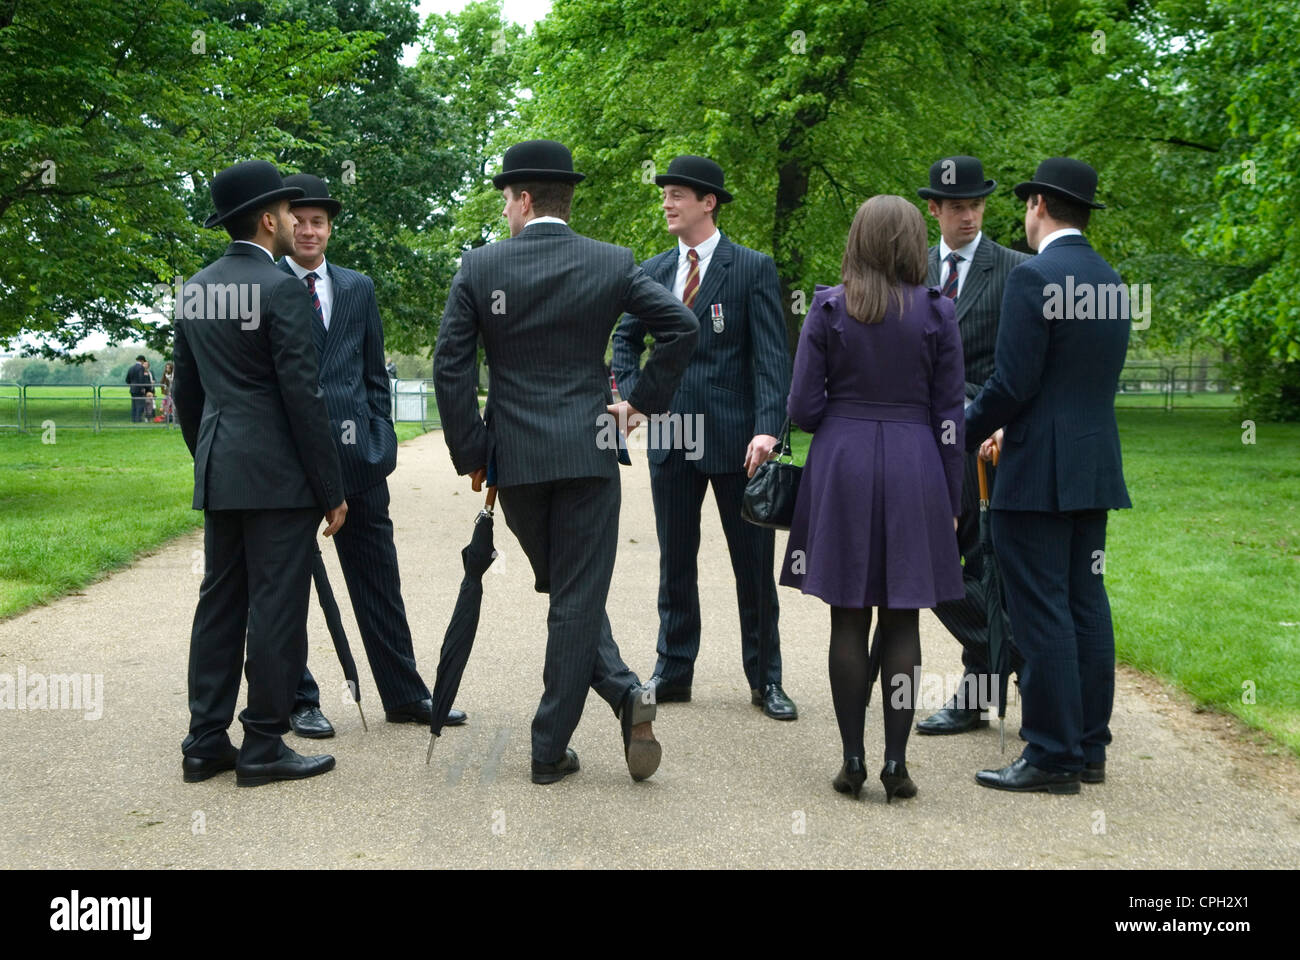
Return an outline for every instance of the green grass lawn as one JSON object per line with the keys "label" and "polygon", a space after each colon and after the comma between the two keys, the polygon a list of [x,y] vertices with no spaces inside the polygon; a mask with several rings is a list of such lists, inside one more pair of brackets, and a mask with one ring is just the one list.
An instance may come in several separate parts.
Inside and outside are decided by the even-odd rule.
{"label": "green grass lawn", "polygon": [[[1177,410],[1172,413],[1138,409],[1118,410],[1126,480],[1134,509],[1111,513],[1107,539],[1107,587],[1113,610],[1118,660],[1169,680],[1191,693],[1201,704],[1234,714],[1300,752],[1300,424],[1258,424],[1254,444],[1243,444],[1242,416],[1225,411]],[[796,433],[792,439],[798,463],[804,461],[811,437]]]}

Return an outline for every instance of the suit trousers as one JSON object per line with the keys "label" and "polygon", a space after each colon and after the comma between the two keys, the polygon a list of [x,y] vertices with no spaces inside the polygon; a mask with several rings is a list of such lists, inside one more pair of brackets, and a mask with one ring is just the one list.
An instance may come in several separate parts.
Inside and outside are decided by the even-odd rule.
{"label": "suit trousers", "polygon": [[508,525],[527,556],[535,576],[535,590],[550,595],[546,652],[543,673],[544,691],[532,724],[532,758],[539,763],[553,763],[563,758],[584,707],[589,686],[619,714],[628,691],[640,681],[623,660],[614,641],[605,608],[616,555],[621,494],[620,479],[587,477],[505,487],[499,489],[499,500]]}
{"label": "suit trousers", "polygon": [[663,462],[649,464],[660,556],[658,663],[655,670],[665,686],[690,685],[700,644],[701,620],[698,587],[698,559],[702,502],[708,487],[712,485],[735,577],[741,629],[741,647],[743,668],[751,689],[758,689],[758,647],[760,631],[760,597],[766,596],[767,613],[766,676],[764,683],[780,683],[782,675],[778,629],[779,605],[772,565],[763,561],[774,556],[774,531],[746,522],[740,513],[747,478],[745,471],[708,475],[697,470],[682,449],[672,449]]}
{"label": "suit trousers", "polygon": [[[362,491],[347,496],[348,512],[344,525],[333,538],[364,648],[382,704],[387,711],[432,696],[417,670],[413,642],[402,598],[392,521],[389,516],[390,492],[385,479]],[[306,665],[295,696],[295,710],[307,706],[320,706],[320,689]]]}
{"label": "suit trousers", "polygon": [[993,536],[1013,629],[1024,660],[1020,676],[1022,734],[1027,742],[1022,754],[1029,763],[1048,771],[1069,772],[1080,770],[1085,762],[1102,762],[1111,737],[1109,726],[1114,694],[1114,640],[1111,613],[1103,579],[1107,511],[1101,510],[1054,513],[994,510],[992,517]]}
{"label": "suit trousers", "polygon": [[248,684],[247,707],[238,716],[245,730],[239,762],[270,762],[285,750],[281,737],[288,729],[295,688],[305,663],[307,643],[306,623],[314,540],[323,511],[308,508],[291,510],[208,510],[204,517],[205,572],[193,621],[189,655],[188,681],[191,724],[181,750],[187,757],[218,758],[231,746],[227,730],[232,721],[239,690],[241,666],[246,668]]}

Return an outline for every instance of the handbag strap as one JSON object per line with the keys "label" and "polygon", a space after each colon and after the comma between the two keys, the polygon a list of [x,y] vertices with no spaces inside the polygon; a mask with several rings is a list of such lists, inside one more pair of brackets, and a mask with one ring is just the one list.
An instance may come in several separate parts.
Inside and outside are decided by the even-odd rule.
{"label": "handbag strap", "polygon": [[790,440],[790,432],[791,422],[789,417],[787,416],[782,428],[780,436],[780,446],[778,455],[775,459],[780,462],[783,458],[789,457],[788,462],[793,463],[793,452]]}

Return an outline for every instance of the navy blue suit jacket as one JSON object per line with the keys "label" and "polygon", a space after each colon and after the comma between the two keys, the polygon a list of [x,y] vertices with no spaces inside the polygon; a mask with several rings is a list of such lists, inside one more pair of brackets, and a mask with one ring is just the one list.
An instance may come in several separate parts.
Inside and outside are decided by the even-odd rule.
{"label": "navy blue suit jacket", "polygon": [[[756,434],[780,435],[791,376],[789,352],[775,264],[769,256],[731,242],[724,234],[715,249],[692,307],[701,327],[698,344],[669,408],[672,414],[703,414],[703,440],[700,459],[690,461],[705,474],[742,472],[748,444]],[[629,397],[641,376],[640,360],[645,348],[646,327],[639,317],[625,314],[614,333],[612,369],[621,396]],[[677,244],[641,265],[649,276],[672,291],[678,263]],[[721,303],[724,330],[715,333],[711,306]],[[648,450],[650,460],[657,463],[667,458],[668,448],[662,445]]]}
{"label": "navy blue suit jacket", "polygon": [[[1052,512],[1131,507],[1123,478],[1119,438],[1114,411],[1114,399],[1130,333],[1129,311],[1116,309],[1114,291],[1121,278],[1081,235],[1058,237],[1042,253],[1016,266],[1007,277],[995,350],[995,371],[966,410],[966,445],[971,451],[1001,426],[1006,429],[991,507],[995,509]],[[1079,291],[1093,290],[1093,309],[1079,302]]]}
{"label": "navy blue suit jacket", "polygon": [[[390,382],[385,366],[383,330],[372,280],[364,274],[326,262],[327,272],[332,284],[333,301],[328,332],[319,319],[313,319],[312,330],[319,357],[320,385],[329,415],[331,433],[337,447],[346,495],[358,493],[383,480],[396,468],[397,440],[391,416]],[[280,269],[297,279],[286,259],[280,261]]]}

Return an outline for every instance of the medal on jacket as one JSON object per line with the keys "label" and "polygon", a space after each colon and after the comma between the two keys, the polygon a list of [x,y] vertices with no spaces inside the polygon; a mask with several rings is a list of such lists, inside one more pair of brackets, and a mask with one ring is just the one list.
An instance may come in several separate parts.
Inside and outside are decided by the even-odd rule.
{"label": "medal on jacket", "polygon": [[714,333],[719,334],[723,332],[724,328],[724,322],[723,307],[721,303],[716,303],[711,306],[712,326]]}

